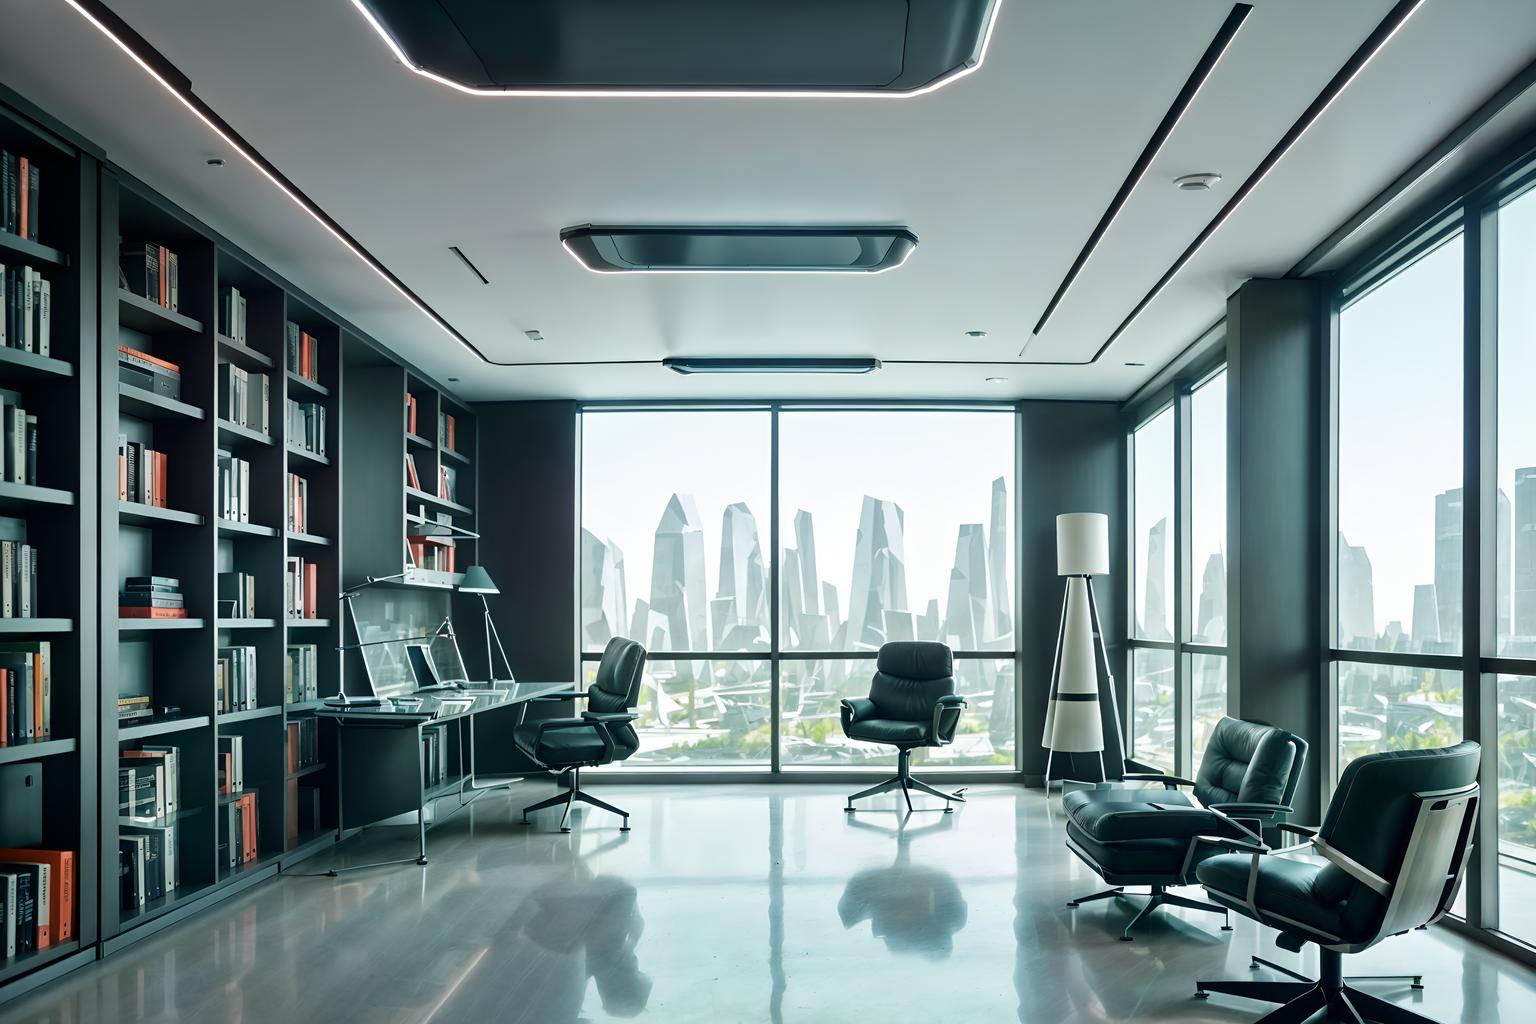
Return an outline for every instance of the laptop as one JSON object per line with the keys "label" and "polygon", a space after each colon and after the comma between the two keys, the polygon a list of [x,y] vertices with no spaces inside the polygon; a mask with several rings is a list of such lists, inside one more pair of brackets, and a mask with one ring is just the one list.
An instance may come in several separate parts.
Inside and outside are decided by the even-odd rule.
{"label": "laptop", "polygon": [[428,692],[455,691],[471,694],[499,692],[493,688],[488,688],[483,684],[476,684],[464,679],[442,679],[438,672],[428,644],[406,644],[407,657],[415,680],[417,693]]}

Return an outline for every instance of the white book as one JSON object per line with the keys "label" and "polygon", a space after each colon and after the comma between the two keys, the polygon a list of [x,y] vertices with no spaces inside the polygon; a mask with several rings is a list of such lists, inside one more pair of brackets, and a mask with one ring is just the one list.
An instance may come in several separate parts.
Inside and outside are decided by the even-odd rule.
{"label": "white book", "polygon": [[49,357],[51,349],[51,282],[43,279],[40,286],[40,306],[39,321],[38,354]]}
{"label": "white book", "polygon": [[3,923],[4,927],[3,944],[3,953],[7,959],[14,958],[16,954],[16,917],[15,910],[17,898],[17,887],[16,874],[0,873],[0,897],[4,902]]}
{"label": "white book", "polygon": [[33,283],[37,274],[31,267],[24,267],[22,271],[20,285],[22,292],[22,313],[20,327],[22,344],[20,347],[29,352],[34,351],[33,325],[34,305],[34,292]]}

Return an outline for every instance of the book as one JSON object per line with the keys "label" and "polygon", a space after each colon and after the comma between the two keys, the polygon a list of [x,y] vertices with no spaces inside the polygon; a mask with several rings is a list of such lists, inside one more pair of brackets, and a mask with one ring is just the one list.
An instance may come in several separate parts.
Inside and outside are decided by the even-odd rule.
{"label": "book", "polygon": [[156,608],[119,606],[119,618],[150,619],[174,619],[189,618],[186,608]]}
{"label": "book", "polygon": [[16,849],[0,848],[0,861],[45,865],[49,870],[49,887],[47,909],[47,921],[52,943],[60,943],[72,940],[74,935],[74,907],[77,880],[75,876],[75,852],[67,850]]}
{"label": "book", "polygon": [[[0,874],[14,880],[14,900],[9,902],[9,916],[14,923],[14,944],[16,957],[36,952],[38,939],[37,916],[37,899],[42,870],[40,865],[17,862],[0,862]],[[11,891],[11,883],[7,882],[7,892]]]}

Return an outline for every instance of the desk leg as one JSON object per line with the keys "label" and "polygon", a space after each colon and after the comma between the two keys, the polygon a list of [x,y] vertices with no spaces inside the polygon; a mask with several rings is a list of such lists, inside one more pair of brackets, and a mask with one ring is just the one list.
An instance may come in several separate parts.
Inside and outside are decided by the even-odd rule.
{"label": "desk leg", "polygon": [[[423,749],[418,728],[395,729],[361,728],[348,729],[344,723],[338,723],[338,787],[344,793],[354,784],[364,787],[351,801],[353,812],[378,821],[409,809],[413,802],[418,820],[419,853],[417,858],[405,858],[332,868],[323,874],[329,877],[365,869],[402,864],[426,865],[428,861],[426,839]],[[410,742],[415,749],[413,778],[389,777],[389,767],[406,759],[390,757],[399,742]],[[396,802],[388,800],[388,794],[408,791],[414,794],[413,800]],[[361,755],[355,763],[349,762],[345,752],[348,746],[356,746],[354,753]],[[354,778],[353,770],[364,771],[371,762],[374,768],[371,774]],[[347,818],[343,816],[341,825],[347,827]]]}

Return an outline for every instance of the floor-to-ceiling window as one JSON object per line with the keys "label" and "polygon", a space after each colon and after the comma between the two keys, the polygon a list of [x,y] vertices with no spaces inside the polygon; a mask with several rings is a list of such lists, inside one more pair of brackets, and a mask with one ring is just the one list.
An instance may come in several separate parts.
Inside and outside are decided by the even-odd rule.
{"label": "floor-to-ceiling window", "polygon": [[587,409],[582,422],[581,645],[589,675],[610,636],[633,636],[651,650],[637,724],[643,745],[628,767],[846,768],[894,764],[893,748],[848,741],[841,733],[838,710],[842,698],[867,694],[877,649],[885,640],[940,640],[956,651],[956,688],[970,700],[954,744],[915,753],[914,761],[943,767],[1015,767],[1014,478],[1016,415],[1012,409],[826,408],[766,405],[740,408]]}
{"label": "floor-to-ceiling window", "polygon": [[1132,463],[1130,525],[1132,541],[1130,699],[1131,754],[1138,762],[1170,771],[1189,772],[1199,763],[1211,730],[1227,710],[1226,631],[1226,371],[1219,370],[1175,382],[1168,402],[1143,419],[1130,435]]}
{"label": "floor-to-ceiling window", "polygon": [[1416,234],[1391,243],[1342,277],[1335,328],[1332,443],[1337,533],[1332,557],[1333,775],[1363,752],[1445,745],[1467,737],[1483,745],[1485,768],[1478,842],[1457,915],[1536,957],[1536,404],[1530,399],[1536,372],[1536,204],[1536,165],[1526,165],[1479,187]]}

